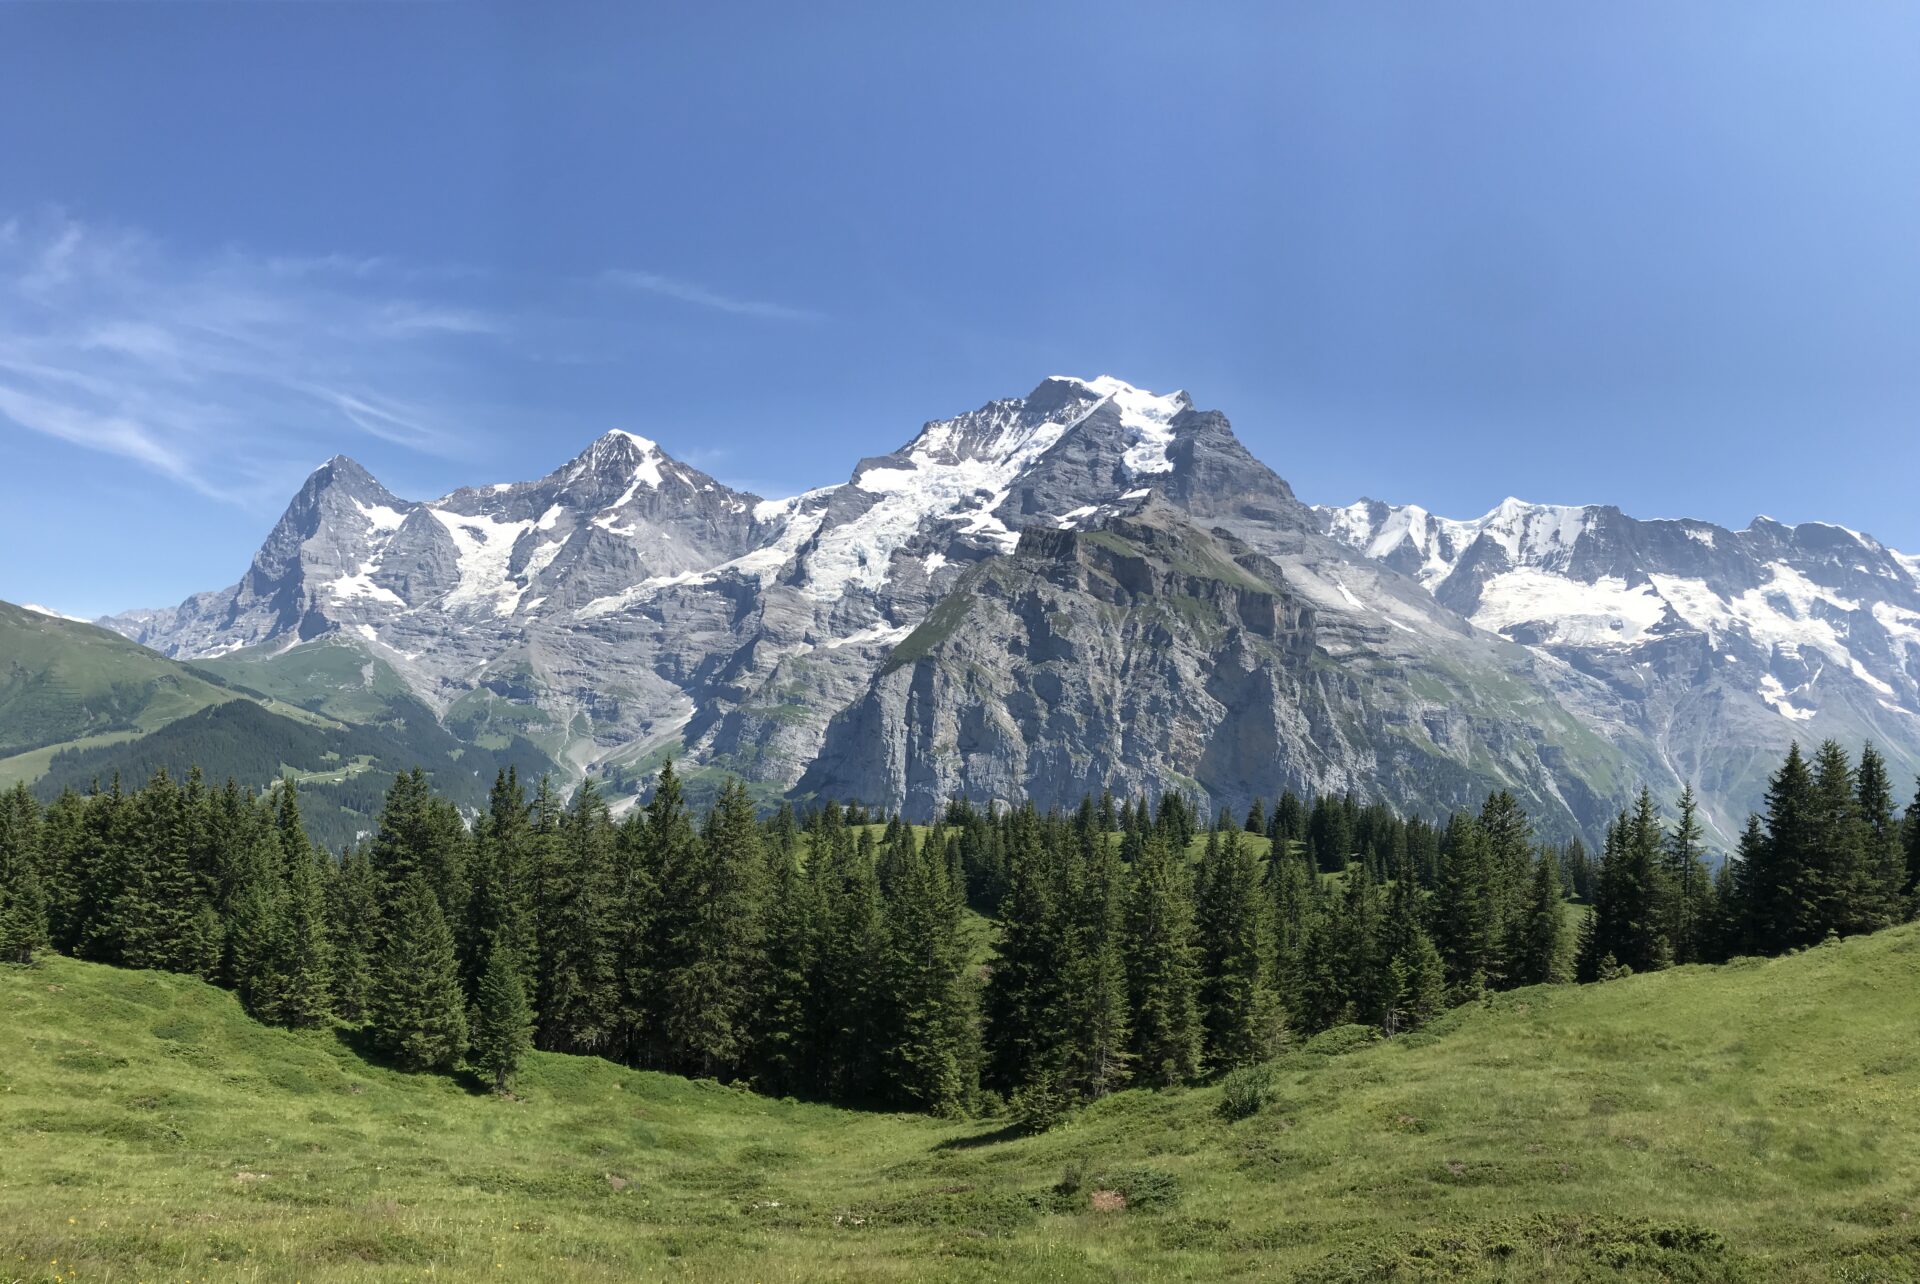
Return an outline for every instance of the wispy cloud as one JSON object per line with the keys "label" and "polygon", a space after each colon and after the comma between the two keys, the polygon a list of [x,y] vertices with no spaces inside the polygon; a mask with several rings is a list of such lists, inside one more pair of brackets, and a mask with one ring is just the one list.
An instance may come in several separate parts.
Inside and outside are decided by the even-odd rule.
{"label": "wispy cloud", "polygon": [[356,433],[430,454],[456,455],[471,424],[453,421],[435,390],[451,383],[467,345],[498,342],[511,333],[507,320],[461,301],[419,295],[421,283],[458,274],[408,269],[382,258],[329,255],[303,259],[257,257],[234,249],[199,258],[183,256],[142,235],[53,213],[0,220],[0,428],[35,433],[129,460],[209,497],[246,504],[277,501],[290,465],[309,466],[320,447]]}
{"label": "wispy cloud", "polygon": [[700,284],[650,272],[624,269],[608,269],[599,278],[606,284],[649,293],[692,305],[733,314],[770,320],[812,322],[825,319],[822,313],[777,303],[745,299],[729,295]]}

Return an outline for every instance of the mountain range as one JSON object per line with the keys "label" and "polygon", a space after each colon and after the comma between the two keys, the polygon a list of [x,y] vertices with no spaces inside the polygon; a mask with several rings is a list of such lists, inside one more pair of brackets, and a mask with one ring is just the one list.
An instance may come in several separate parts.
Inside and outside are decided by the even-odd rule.
{"label": "mountain range", "polygon": [[1189,791],[1211,808],[1240,810],[1283,789],[1352,791],[1425,814],[1474,804],[1491,789],[1513,789],[1549,833],[1592,835],[1643,783],[1668,796],[1693,781],[1720,841],[1730,841],[1788,740],[1874,740],[1908,774],[1920,769],[1920,561],[1843,527],[1758,520],[1739,532],[1692,520],[1637,521],[1614,508],[1505,504],[1470,522],[1368,500],[1341,507],[1311,507],[1240,443],[1224,415],[1116,380],[1050,377],[1030,393],[926,424],[898,450],[858,461],[846,483],[775,501],[734,490],[633,433],[611,432],[542,479],[462,489],[426,502],[398,498],[355,462],[338,455],[310,475],[234,586],[110,618],[99,623],[218,682],[348,725],[431,722],[455,743],[600,781],[624,800],[669,755],[699,791],[735,773],[763,799],[832,795],[928,816],[949,796],[1070,806],[1088,791]]}

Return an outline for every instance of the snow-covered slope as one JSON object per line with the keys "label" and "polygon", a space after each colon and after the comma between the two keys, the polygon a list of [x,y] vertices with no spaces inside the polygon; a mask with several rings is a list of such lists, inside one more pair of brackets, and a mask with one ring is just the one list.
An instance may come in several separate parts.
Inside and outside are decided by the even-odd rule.
{"label": "snow-covered slope", "polygon": [[1466,615],[1474,624],[1606,679],[1650,734],[1672,747],[1674,770],[1684,776],[1715,770],[1714,760],[1799,738],[1873,739],[1912,766],[1920,766],[1920,561],[1844,527],[1818,523],[1789,527],[1762,516],[1740,532],[1695,520],[1635,520],[1614,507],[1533,505],[1510,499],[1476,520],[1437,519],[1424,509],[1367,501],[1319,511],[1330,535],[1369,557],[1413,573],[1438,601]]}
{"label": "snow-covered slope", "polygon": [[[1515,788],[1557,829],[1591,828],[1642,781],[1665,791],[1692,776],[1729,821],[1757,787],[1732,745],[1758,763],[1784,734],[1863,733],[1898,723],[1913,744],[1920,633],[1915,561],[1836,528],[1756,525],[1738,534],[1698,523],[1634,523],[1614,510],[1507,504],[1472,522],[1373,503],[1313,511],[1240,443],[1222,414],[1112,378],[1051,377],[1021,396],[927,423],[897,450],[858,462],[844,483],[774,501],[732,490],[634,432],[610,432],[546,476],[405,501],[343,456],[314,471],[234,587],[107,622],[170,656],[295,664],[307,645],[354,646],[390,670],[455,733],[485,743],[524,734],[574,773],[625,771],[673,752],[695,782],[737,772],[768,797],[814,777],[915,782],[879,804],[926,796],[928,776],[913,762],[861,766],[862,737],[826,735],[838,712],[904,698],[898,667],[937,641],[926,629],[966,617],[972,589],[1035,529],[1093,536],[1163,503],[1182,549],[1242,549],[1300,613],[1299,708],[1276,702],[1264,737],[1246,719],[1220,744],[1220,710],[1182,689],[1168,706],[1193,711],[1107,744],[1094,709],[1045,709],[1047,663],[1012,648],[1052,644],[1045,618],[1025,618],[998,674],[975,636],[966,648],[974,677],[948,683],[924,746],[1020,744],[1021,774],[984,762],[948,779],[1156,780],[1243,808],[1256,781],[1367,792],[1386,780],[1419,782],[1421,807],[1464,805],[1491,788]],[[1261,651],[1166,635],[1154,671],[1238,702],[1260,685]],[[1079,591],[1121,597],[1204,614],[1145,561],[1101,560]],[[1180,564],[1181,583],[1237,581],[1213,551],[1212,579]],[[1019,736],[978,739],[968,729],[1012,719]],[[1301,724],[1306,707],[1337,712],[1339,726]],[[1070,615],[1087,628],[1102,609],[1084,601]],[[985,693],[1021,690],[1006,707]]]}

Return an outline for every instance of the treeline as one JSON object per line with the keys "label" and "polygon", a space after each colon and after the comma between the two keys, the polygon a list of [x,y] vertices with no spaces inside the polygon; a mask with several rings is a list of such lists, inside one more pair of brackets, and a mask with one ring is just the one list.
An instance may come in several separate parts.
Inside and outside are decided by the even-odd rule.
{"label": "treeline", "polygon": [[1592,895],[1593,912],[1584,925],[1579,954],[1579,979],[1601,980],[1678,963],[1723,961],[1738,955],[1768,955],[1818,944],[1826,938],[1875,931],[1911,917],[1920,880],[1920,793],[1900,817],[1886,760],[1870,745],[1863,747],[1857,768],[1843,746],[1827,740],[1809,763],[1796,743],[1769,782],[1764,814],[1750,816],[1739,841],[1737,859],[1724,862],[1708,877],[1704,841],[1691,788],[1681,795],[1677,819],[1668,826],[1645,791],[1635,808],[1610,824]]}
{"label": "treeline", "polygon": [[[416,770],[393,780],[372,837],[333,856],[310,845],[291,782],[261,794],[158,773],[143,789],[64,793],[43,810],[23,787],[0,799],[0,953],[25,962],[41,946],[104,962],[190,973],[230,987],[258,1018],[293,1027],[345,1022],[397,1065],[422,1070],[470,1065],[504,1087],[528,1047],[605,1056],[632,1065],[751,1083],[761,1091],[948,1113],[998,1110],[1035,1124],[1123,1086],[1176,1084],[1266,1059],[1294,1038],[1345,1025],[1397,1034],[1488,991],[1794,947],[1905,917],[1920,864],[1920,798],[1903,827],[1894,819],[1884,761],[1824,746],[1810,769],[1795,749],[1732,868],[1709,878],[1690,792],[1670,827],[1648,796],[1611,826],[1601,859],[1535,842],[1527,813],[1505,792],[1437,826],[1333,795],[1205,823],[1187,799],[1087,800],[1074,815],[953,804],[925,829],[835,803],[760,818],[740,785],[728,783],[704,815],[689,808],[670,764],[647,802],[617,822],[591,781],[564,802],[544,778],[530,796],[507,770],[472,824]],[[1565,890],[1571,870],[1592,883],[1594,907],[1574,943]]]}

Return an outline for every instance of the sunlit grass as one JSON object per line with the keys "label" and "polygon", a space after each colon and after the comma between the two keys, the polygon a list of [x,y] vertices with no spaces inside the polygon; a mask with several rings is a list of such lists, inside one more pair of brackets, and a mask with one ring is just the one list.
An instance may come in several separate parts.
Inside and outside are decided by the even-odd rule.
{"label": "sunlit grass", "polygon": [[579,1058],[536,1056],[511,1101],[369,1064],[334,1033],[287,1033],[252,1024],[227,995],[190,980],[61,961],[0,975],[0,1279],[125,1281],[678,1280],[1676,1279],[1915,1280],[1920,1250],[1920,928],[1911,927],[1785,959],[1640,977],[1602,987],[1525,990],[1447,1017],[1439,1029],[1336,1058],[1298,1051],[1276,1064],[1270,1104],[1240,1123],[1221,1117],[1218,1089],[1120,1094],[1043,1137],[1008,1138],[993,1121],[954,1124],[778,1100]]}

